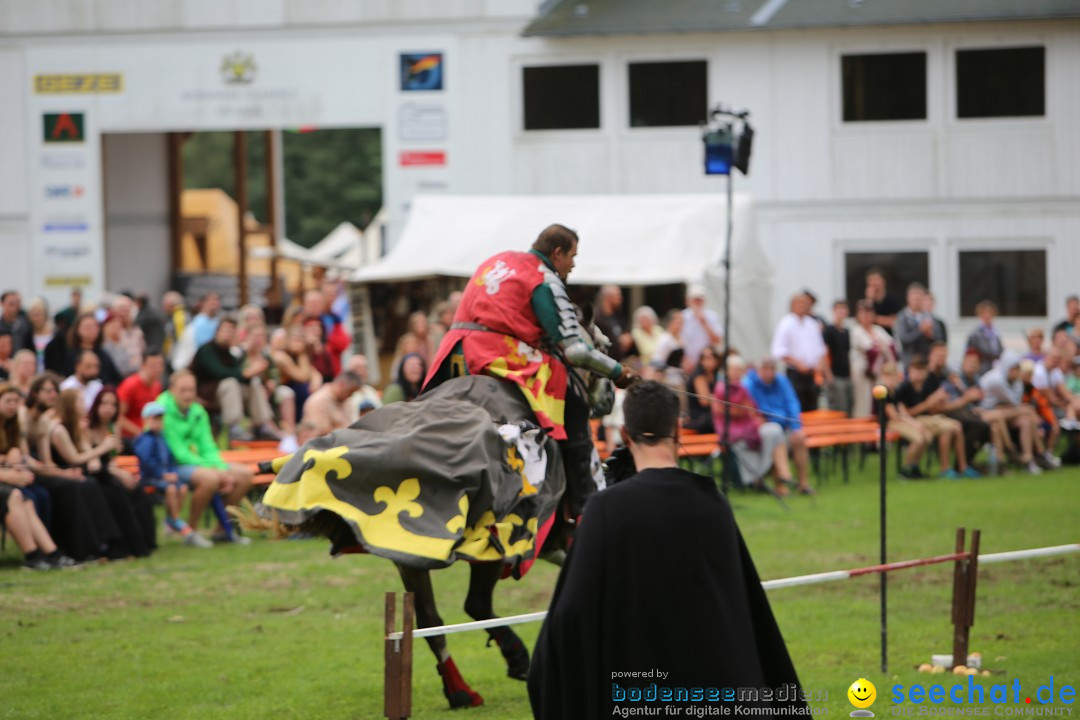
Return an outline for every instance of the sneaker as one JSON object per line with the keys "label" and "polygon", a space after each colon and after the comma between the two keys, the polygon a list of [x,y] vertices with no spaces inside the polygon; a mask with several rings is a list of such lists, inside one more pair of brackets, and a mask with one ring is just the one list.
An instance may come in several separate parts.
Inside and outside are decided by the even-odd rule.
{"label": "sneaker", "polygon": [[925,477],[919,468],[915,465],[911,465],[900,468],[899,475],[902,477],[910,480],[921,479]]}
{"label": "sneaker", "polygon": [[213,548],[213,542],[212,542],[197,532],[192,531],[185,536],[183,541],[184,545],[201,548]]}
{"label": "sneaker", "polygon": [[52,568],[59,569],[71,568],[77,566],[78,564],[74,559],[61,553],[57,552],[47,557],[47,561]]}
{"label": "sneaker", "polygon": [[1041,456],[1046,465],[1043,466],[1049,469],[1055,469],[1060,468],[1062,464],[1061,459],[1053,455],[1050,451],[1046,451]]}
{"label": "sneaker", "polygon": [[1064,418],[1059,421],[1059,427],[1063,430],[1069,431],[1080,430],[1080,423],[1076,420],[1068,418]]}
{"label": "sneaker", "polygon": [[1026,466],[1026,470],[1029,474],[1034,475],[1041,475],[1043,471],[1041,467],[1034,461],[1029,461]]}
{"label": "sneaker", "polygon": [[254,435],[248,430],[240,424],[230,427],[228,434],[231,442],[250,442],[255,439]]}
{"label": "sneaker", "polygon": [[963,477],[968,478],[975,479],[982,478],[983,474],[973,467],[969,465],[962,474]]}
{"label": "sneaker", "polygon": [[31,570],[40,571],[47,571],[53,569],[53,566],[43,557],[38,557],[31,560],[29,559],[24,562],[24,567]]}
{"label": "sneaker", "polygon": [[941,472],[938,477],[942,479],[955,480],[960,477],[956,470],[950,468]]}
{"label": "sneaker", "polygon": [[215,543],[229,543],[246,546],[251,544],[252,542],[251,538],[234,533],[231,538],[227,535],[223,533],[217,533],[210,539]]}

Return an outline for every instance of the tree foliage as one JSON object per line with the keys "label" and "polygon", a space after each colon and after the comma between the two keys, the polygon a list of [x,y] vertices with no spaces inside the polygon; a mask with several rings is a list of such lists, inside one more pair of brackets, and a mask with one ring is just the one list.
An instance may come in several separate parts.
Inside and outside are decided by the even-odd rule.
{"label": "tree foliage", "polygon": [[[285,225],[285,236],[303,246],[310,247],[323,238],[341,222],[347,220],[363,229],[382,205],[381,132],[377,129],[326,129],[307,132],[283,132]],[[221,188],[235,199],[235,179],[233,169],[233,132],[194,133],[183,143],[184,188]],[[266,160],[264,133],[247,132],[247,179],[249,209],[260,222],[267,223]]]}

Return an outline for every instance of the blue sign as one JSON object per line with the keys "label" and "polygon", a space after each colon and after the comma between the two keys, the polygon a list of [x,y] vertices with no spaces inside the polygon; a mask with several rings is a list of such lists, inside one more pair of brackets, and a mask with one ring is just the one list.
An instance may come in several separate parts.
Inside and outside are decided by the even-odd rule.
{"label": "blue sign", "polygon": [[440,91],[444,89],[444,58],[440,51],[430,53],[401,53],[400,58],[400,87],[402,91]]}

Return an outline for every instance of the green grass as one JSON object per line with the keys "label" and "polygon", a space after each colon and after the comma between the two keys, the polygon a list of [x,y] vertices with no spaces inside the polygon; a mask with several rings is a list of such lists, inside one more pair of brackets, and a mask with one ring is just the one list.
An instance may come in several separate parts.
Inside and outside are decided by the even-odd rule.
{"label": "green grass", "polygon": [[[393,565],[375,557],[353,556],[331,561],[324,541],[257,541],[251,546],[193,550],[169,540],[153,558],[42,574],[15,569],[19,559],[9,540],[0,571],[0,718],[381,718],[383,592],[400,588]],[[880,673],[877,578],[771,591],[769,597],[805,688],[827,691],[830,715],[847,716],[846,687],[861,676],[878,685],[877,715],[889,714],[889,688],[894,684],[931,683],[914,668],[935,652],[951,652],[951,564],[893,573],[889,586],[889,676]],[[1034,477],[947,482],[889,483],[889,557],[898,560],[952,552],[956,526],[982,529],[984,553],[1080,541],[1077,507],[1080,496],[1080,472],[1072,468]],[[976,620],[970,645],[998,675],[989,682],[1019,679],[1028,691],[1054,677],[1055,685],[1079,685],[1080,556],[1071,556],[988,566],[980,571]],[[869,467],[845,485],[834,477],[815,498],[792,497],[789,512],[766,496],[735,494],[732,502],[761,576],[765,579],[872,564],[877,561],[878,491]],[[483,632],[451,637],[451,649],[465,677],[486,698],[486,706],[466,712],[469,718],[529,718],[524,684],[507,679],[496,647],[485,648]],[[541,562],[522,582],[503,582],[496,598],[498,612],[509,614],[545,609],[558,569]],[[417,644],[414,678],[414,718],[446,718],[447,712],[433,660],[422,642]],[[434,576],[445,622],[467,621],[461,606],[469,571],[460,564]],[[538,624],[518,627],[531,647]]]}

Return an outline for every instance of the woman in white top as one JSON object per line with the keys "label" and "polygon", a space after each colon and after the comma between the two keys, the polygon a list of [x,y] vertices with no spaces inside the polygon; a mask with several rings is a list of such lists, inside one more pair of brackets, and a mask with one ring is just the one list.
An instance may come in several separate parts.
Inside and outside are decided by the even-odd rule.
{"label": "woman in white top", "polygon": [[655,311],[650,306],[641,306],[633,313],[633,326],[631,334],[637,350],[637,354],[641,358],[643,365],[647,365],[653,358],[657,345],[664,334],[664,330],[660,325]]}
{"label": "woman in white top", "polygon": [[864,417],[871,414],[871,393],[873,386],[879,381],[881,370],[885,364],[897,362],[898,358],[894,341],[885,329],[873,323],[875,317],[873,303],[867,300],[859,300],[856,305],[856,323],[850,332],[850,365],[853,394],[853,417]]}

